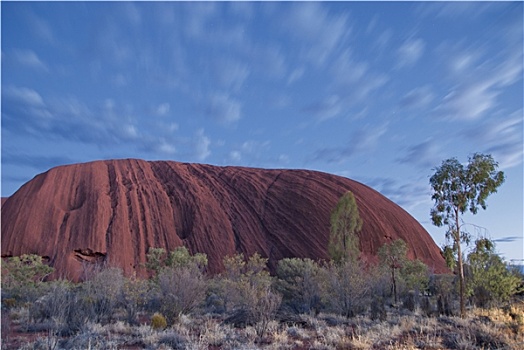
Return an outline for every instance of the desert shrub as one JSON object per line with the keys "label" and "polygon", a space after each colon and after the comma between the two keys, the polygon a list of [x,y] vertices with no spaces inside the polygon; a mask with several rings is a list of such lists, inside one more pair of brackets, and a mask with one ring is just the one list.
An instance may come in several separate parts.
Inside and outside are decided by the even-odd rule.
{"label": "desert shrub", "polygon": [[433,316],[434,312],[433,307],[430,300],[429,296],[423,296],[421,300],[420,307],[422,314],[428,317]]}
{"label": "desert shrub", "polygon": [[124,283],[118,298],[118,304],[125,312],[127,322],[132,325],[137,323],[137,317],[140,310],[144,309],[147,303],[150,291],[151,291],[149,281],[135,278],[134,277],[124,279]]}
{"label": "desert shrub", "polygon": [[417,308],[418,304],[418,300],[419,294],[414,291],[410,291],[403,296],[402,304],[403,308],[404,308],[412,312]]}
{"label": "desert shrub", "polygon": [[33,323],[32,329],[40,328],[47,330],[51,334],[55,336],[62,335],[71,335],[76,333],[83,329],[93,318],[92,314],[86,305],[84,296],[80,286],[74,285],[67,281],[61,280],[46,283],[46,293],[29,307],[30,317]]}
{"label": "desert shrub", "polygon": [[166,319],[162,314],[158,313],[154,313],[151,318],[151,328],[155,330],[162,330],[166,328],[167,327],[167,323]]}
{"label": "desert shrub", "polygon": [[162,248],[149,248],[146,258],[146,262],[145,267],[149,270],[153,272],[154,276],[157,276],[162,269],[167,268],[175,268],[186,267],[190,265],[196,265],[199,269],[204,270],[208,263],[207,255],[202,253],[197,253],[193,255],[190,254],[186,247],[182,246],[172,251],[167,252]]}
{"label": "desert shrub", "polygon": [[430,277],[429,268],[422,261],[418,260],[413,261],[409,260],[404,263],[400,272],[401,280],[402,278],[403,289],[407,292],[413,291],[416,295],[427,291],[429,287],[429,281]]}
{"label": "desert shrub", "polygon": [[467,294],[477,306],[484,307],[493,306],[509,300],[510,297],[518,292],[521,281],[521,278],[510,270],[500,256],[495,253],[495,245],[491,240],[485,238],[479,239],[475,242],[475,249],[468,255],[467,260],[466,276]]}
{"label": "desert shrub", "polygon": [[267,330],[270,323],[274,318],[277,311],[280,306],[283,297],[279,294],[274,292],[270,289],[266,290],[267,291],[261,290],[258,291],[259,295],[256,296],[255,304],[253,308],[251,309],[249,314],[255,323],[254,327],[258,336],[261,338],[265,335]]}
{"label": "desert shrub", "polygon": [[273,280],[266,269],[267,259],[263,258],[256,252],[246,262],[242,254],[224,258],[225,271],[217,280],[217,291],[218,295],[223,301],[224,307],[226,311],[230,316],[227,321],[239,326],[255,325],[255,330],[258,336],[262,337],[266,330],[269,322],[273,319],[276,312],[280,305],[282,298],[280,294],[272,289],[272,284]]}
{"label": "desert shrub", "polygon": [[457,284],[457,280],[456,276],[452,275],[447,275],[443,274],[441,275],[434,275],[430,276],[430,281],[428,291],[436,298],[437,306],[437,313],[441,315],[451,315],[455,314],[456,310],[454,303],[458,298]]}
{"label": "desert shrub", "polygon": [[287,306],[297,313],[309,313],[313,312],[317,314],[320,310],[321,306],[321,293],[322,289],[320,277],[321,271],[321,267],[311,259],[287,258],[279,261],[277,268],[277,274],[276,288],[282,295]]}
{"label": "desert shrub", "polygon": [[374,297],[371,303],[370,312],[370,317],[372,320],[376,320],[385,321],[387,317],[387,315],[385,305],[385,300],[381,297]]}
{"label": "desert shrub", "polygon": [[348,317],[353,317],[358,314],[363,312],[369,307],[371,285],[363,266],[360,261],[347,261],[340,264],[330,263],[325,271],[325,289],[323,293],[323,299],[330,311]]}
{"label": "desert shrub", "polygon": [[166,317],[169,323],[172,324],[183,314],[191,312],[204,301],[206,294],[206,290],[207,284],[203,273],[195,263],[184,267],[171,267],[162,269],[158,276],[158,283],[160,310]]}
{"label": "desert shrub", "polygon": [[88,313],[90,319],[97,323],[104,322],[109,322],[113,320],[114,313],[118,306],[118,302],[121,295],[125,280],[122,269],[116,268],[106,268],[96,273],[90,280],[82,283],[81,287],[83,299],[82,304],[84,308],[84,312]]}
{"label": "desert shrub", "polygon": [[40,295],[43,280],[55,270],[51,267],[46,265],[43,261],[42,257],[34,254],[24,254],[24,255],[2,259],[1,270],[1,288],[2,300],[7,299],[14,299],[19,303],[30,302],[36,300]]}

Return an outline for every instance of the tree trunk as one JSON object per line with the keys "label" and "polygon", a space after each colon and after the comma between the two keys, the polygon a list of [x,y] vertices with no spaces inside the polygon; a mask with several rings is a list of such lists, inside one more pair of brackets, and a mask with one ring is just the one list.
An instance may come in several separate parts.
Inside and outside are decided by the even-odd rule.
{"label": "tree trunk", "polygon": [[458,209],[455,210],[456,226],[456,230],[455,241],[457,245],[458,261],[459,271],[460,305],[460,317],[465,319],[465,299],[464,276],[463,263],[460,238],[459,218],[459,214]]}
{"label": "tree trunk", "polygon": [[392,282],[393,286],[394,300],[395,304],[397,304],[397,290],[396,285],[395,272],[395,268],[392,268]]}

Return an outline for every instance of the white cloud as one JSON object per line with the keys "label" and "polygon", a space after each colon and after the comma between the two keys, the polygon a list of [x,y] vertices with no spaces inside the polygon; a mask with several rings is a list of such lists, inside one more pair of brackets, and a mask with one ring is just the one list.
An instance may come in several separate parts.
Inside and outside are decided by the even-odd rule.
{"label": "white cloud", "polygon": [[472,142],[477,142],[486,150],[485,152],[493,155],[503,169],[508,168],[522,164],[523,158],[523,122],[524,116],[522,110],[518,110],[506,117],[497,117],[492,120],[477,126],[464,132],[464,135],[469,138]]}
{"label": "white cloud", "polygon": [[521,36],[520,40],[508,45],[506,50],[500,51],[494,54],[485,52],[473,44],[466,48],[461,48],[456,45],[443,44],[438,50],[443,61],[449,66],[448,79],[456,84],[448,92],[437,109],[443,116],[455,119],[472,120],[477,120],[494,111],[499,105],[499,96],[505,93],[506,88],[522,79],[523,59]]}
{"label": "white cloud", "polygon": [[140,24],[142,19],[142,17],[140,11],[135,3],[129,2],[125,2],[127,3],[124,3],[123,11],[128,20],[135,26]]}
{"label": "white cloud", "polygon": [[194,2],[187,5],[187,10],[185,16],[187,23],[185,27],[188,35],[195,38],[201,38],[207,35],[209,31],[207,26],[211,19],[217,12],[217,4],[210,2]]}
{"label": "white cloud", "polygon": [[194,149],[194,155],[198,160],[199,161],[203,161],[207,158],[208,158],[211,153],[209,147],[211,143],[210,139],[204,134],[204,130],[203,129],[199,129],[195,134],[194,141],[193,139]]}
{"label": "white cloud", "polygon": [[258,46],[251,48],[249,54],[249,58],[252,63],[259,73],[270,77],[279,79],[285,77],[287,73],[286,59],[281,48],[274,46]]}
{"label": "white cloud", "polygon": [[337,83],[343,86],[352,85],[362,80],[368,72],[368,67],[369,65],[365,62],[359,62],[354,58],[349,50],[345,50],[342,54],[340,54],[332,65],[331,70],[333,77]]}
{"label": "white cloud", "polygon": [[116,74],[111,78],[110,82],[114,85],[118,87],[122,87],[127,85],[128,83],[128,79],[122,74]]}
{"label": "white cloud", "polygon": [[130,124],[126,124],[122,126],[123,132],[123,134],[124,138],[135,139],[137,139],[139,135],[138,131],[135,125]]}
{"label": "white cloud", "polygon": [[416,39],[410,38],[404,42],[402,46],[399,48],[397,52],[399,59],[397,67],[402,68],[400,67],[410,66],[416,63],[422,56],[424,52],[425,44],[422,39]]}
{"label": "white cloud", "polygon": [[48,67],[37,55],[34,51],[30,50],[13,50],[13,57],[18,63],[31,68],[48,72]]}
{"label": "white cloud", "polygon": [[363,179],[362,182],[376,190],[388,198],[408,211],[410,211],[422,204],[427,205],[431,196],[430,190],[429,186],[424,186],[417,183],[410,182],[408,183],[399,183],[398,179],[378,177],[374,178]]}
{"label": "white cloud", "polygon": [[33,30],[35,34],[45,41],[50,43],[54,42],[54,36],[51,27],[48,22],[33,14],[31,14],[30,17],[30,22],[32,29]]}
{"label": "white cloud", "polygon": [[419,13],[423,16],[435,16],[439,18],[443,18],[453,20],[472,20],[485,13],[493,8],[493,3],[487,2],[463,1],[453,1],[451,2],[423,2],[419,8]]}
{"label": "white cloud", "polygon": [[11,87],[4,88],[4,93],[8,97],[17,101],[17,102],[31,106],[35,106],[39,107],[44,106],[44,102],[42,98],[39,93],[32,89],[23,87],[21,88],[11,86]]}
{"label": "white cloud", "polygon": [[242,158],[241,152],[237,150],[234,150],[230,152],[229,155],[230,160],[234,161],[236,162],[241,160]]}
{"label": "white cloud", "polygon": [[437,143],[434,140],[430,139],[423,142],[412,146],[408,148],[406,154],[402,158],[397,159],[401,163],[407,163],[419,166],[423,168],[430,168],[439,163],[440,159],[442,158],[440,154],[440,149]]}
{"label": "white cloud", "polygon": [[350,29],[347,24],[347,16],[343,15],[330,15],[322,3],[316,2],[307,2],[294,5],[285,22],[290,33],[302,41],[301,53],[302,57],[308,61],[317,65],[322,65],[333,52],[343,41],[350,31]]}
{"label": "white cloud", "polygon": [[289,76],[287,82],[287,84],[291,84],[298,80],[303,76],[305,71],[304,67],[300,67],[293,70]]}
{"label": "white cloud", "polygon": [[350,50],[345,50],[337,57],[330,69],[330,73],[332,77],[335,86],[340,95],[354,103],[358,103],[366,100],[369,96],[373,92],[384,85],[389,79],[386,75],[370,70],[368,62],[364,61],[360,61],[356,59]]}
{"label": "white cloud", "polygon": [[496,104],[496,97],[500,94],[492,89],[492,83],[488,81],[481,81],[481,82],[469,84],[468,86],[463,87],[461,86],[456,88],[445,96],[441,107],[447,116],[456,119],[467,119],[471,120],[480,118],[483,115]]}
{"label": "white cloud", "polygon": [[314,103],[309,105],[302,109],[305,112],[309,113],[313,115],[321,121],[333,118],[339,115],[342,110],[342,101],[338,95],[332,95],[319,102]]}
{"label": "white cloud", "polygon": [[233,1],[235,2],[230,2],[228,3],[230,8],[233,13],[244,19],[251,19],[255,10],[254,8],[255,4],[247,1]]}
{"label": "white cloud", "polygon": [[387,132],[388,126],[387,124],[376,126],[367,126],[360,128],[353,133],[349,139],[346,145],[343,146],[327,147],[316,150],[312,156],[312,160],[317,161],[323,161],[329,163],[342,163],[354,156],[370,153],[375,149],[381,137]]}
{"label": "white cloud", "polygon": [[223,93],[213,93],[210,97],[209,103],[206,109],[206,113],[212,117],[212,118],[224,123],[230,123],[238,121],[241,117],[241,103],[235,99],[230,97],[229,94]]}
{"label": "white cloud", "polygon": [[156,114],[160,116],[164,116],[168,114],[170,110],[170,104],[166,102],[167,103],[163,103],[157,106],[156,110]]}
{"label": "white cloud", "polygon": [[430,87],[426,85],[424,86],[413,89],[403,96],[400,102],[400,106],[404,108],[413,109],[418,109],[427,107],[433,100],[435,96]]}
{"label": "white cloud", "polygon": [[228,90],[237,91],[241,89],[244,83],[250,74],[250,70],[247,65],[236,60],[228,59],[223,59],[214,61],[213,74],[217,81],[219,85],[223,88]]}
{"label": "white cloud", "polygon": [[176,153],[176,149],[173,145],[168,143],[164,140],[162,138],[156,146],[156,150],[159,152],[166,154],[171,154],[171,155]]}

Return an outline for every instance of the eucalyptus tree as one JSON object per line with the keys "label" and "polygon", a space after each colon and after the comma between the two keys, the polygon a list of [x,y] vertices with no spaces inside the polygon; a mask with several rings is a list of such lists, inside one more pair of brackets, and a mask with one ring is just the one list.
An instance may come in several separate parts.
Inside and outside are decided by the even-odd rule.
{"label": "eucalyptus tree", "polygon": [[486,199],[500,187],[505,179],[503,171],[497,171],[498,163],[489,155],[477,153],[470,157],[466,167],[455,158],[444,160],[440,166],[434,169],[436,173],[429,179],[433,190],[432,198],[434,205],[430,213],[433,224],[439,227],[447,226],[446,237],[452,241],[452,249],[457,255],[460,285],[460,316],[465,318],[465,297],[464,272],[461,242],[469,243],[469,235],[461,226],[461,216],[469,211],[473,214],[477,213],[480,208],[487,209]]}

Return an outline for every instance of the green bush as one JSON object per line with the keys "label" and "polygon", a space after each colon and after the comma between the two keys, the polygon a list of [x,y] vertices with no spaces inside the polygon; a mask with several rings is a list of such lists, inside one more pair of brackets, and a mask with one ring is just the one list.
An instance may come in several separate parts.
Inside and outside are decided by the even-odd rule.
{"label": "green bush", "polygon": [[43,263],[42,257],[34,254],[25,254],[20,256],[7,258],[2,260],[1,271],[1,280],[2,298],[15,298],[18,302],[35,301],[39,296],[39,289],[42,285],[43,280],[55,270],[51,267]]}
{"label": "green bush", "polygon": [[276,283],[277,290],[282,293],[285,304],[298,314],[307,313],[312,313],[319,314],[321,307],[321,302],[322,282],[320,278],[321,272],[321,268],[319,264],[310,259],[286,258],[279,261],[276,274],[278,279]]}

